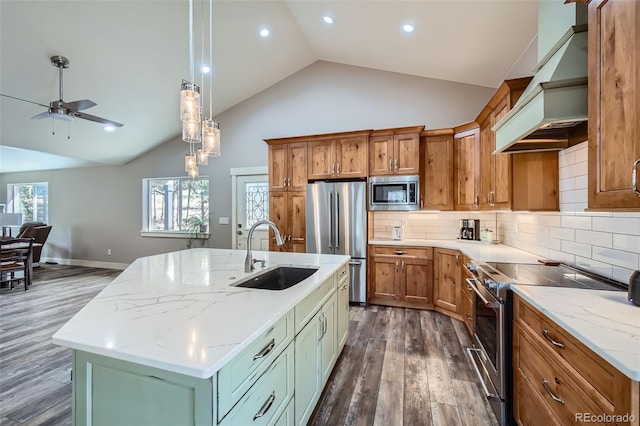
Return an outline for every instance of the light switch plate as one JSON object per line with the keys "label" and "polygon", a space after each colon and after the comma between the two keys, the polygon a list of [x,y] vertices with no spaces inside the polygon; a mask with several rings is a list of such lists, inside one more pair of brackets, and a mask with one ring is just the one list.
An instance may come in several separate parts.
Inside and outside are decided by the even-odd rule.
{"label": "light switch plate", "polygon": [[222,225],[228,225],[229,223],[229,218],[227,217],[219,217],[219,224]]}

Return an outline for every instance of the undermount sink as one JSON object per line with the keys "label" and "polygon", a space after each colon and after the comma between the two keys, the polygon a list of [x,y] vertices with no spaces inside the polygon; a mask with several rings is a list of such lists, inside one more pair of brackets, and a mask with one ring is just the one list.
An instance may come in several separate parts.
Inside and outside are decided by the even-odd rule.
{"label": "undermount sink", "polygon": [[283,290],[293,286],[304,280],[314,274],[319,268],[293,267],[277,267],[234,285],[241,287],[271,290]]}

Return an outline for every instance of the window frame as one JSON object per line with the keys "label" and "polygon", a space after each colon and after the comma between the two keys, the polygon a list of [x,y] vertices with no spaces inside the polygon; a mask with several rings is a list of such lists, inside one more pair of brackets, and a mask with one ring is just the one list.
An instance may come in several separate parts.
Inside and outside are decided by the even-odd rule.
{"label": "window frame", "polygon": [[[7,201],[4,210],[7,213],[21,213],[16,211],[15,188],[23,186],[44,186],[46,189],[46,205],[44,217],[44,220],[40,220],[36,217],[28,220],[23,213],[22,219],[22,223],[36,221],[40,221],[48,224],[50,219],[49,212],[49,181],[40,181],[38,182],[28,182],[8,183],[7,186],[7,195],[6,193]],[[33,204],[37,206],[37,203]]]}
{"label": "window frame", "polygon": [[[200,232],[194,233],[188,230],[149,230],[150,198],[150,185],[153,181],[164,180],[169,180],[188,181],[192,179],[187,176],[171,176],[167,177],[142,178],[142,221],[140,235],[143,237],[166,238],[181,238],[208,239],[211,232],[211,224],[209,224],[209,232]],[[197,180],[202,180],[206,179],[209,186],[209,198],[207,202],[207,211],[211,212],[210,207],[211,206],[210,199],[210,180],[209,176],[199,176]]]}

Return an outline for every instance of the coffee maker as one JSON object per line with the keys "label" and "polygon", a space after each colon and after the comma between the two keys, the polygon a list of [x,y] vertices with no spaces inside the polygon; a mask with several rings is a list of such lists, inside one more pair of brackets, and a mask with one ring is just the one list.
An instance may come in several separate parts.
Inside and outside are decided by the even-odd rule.
{"label": "coffee maker", "polygon": [[480,219],[461,219],[460,224],[460,232],[459,239],[466,240],[480,240]]}

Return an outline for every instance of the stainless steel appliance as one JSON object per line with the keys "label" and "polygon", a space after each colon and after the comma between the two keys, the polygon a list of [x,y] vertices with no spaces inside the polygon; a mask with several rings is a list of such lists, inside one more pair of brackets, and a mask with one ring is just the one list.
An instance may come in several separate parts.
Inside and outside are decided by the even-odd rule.
{"label": "stainless steel appliance", "polygon": [[460,219],[460,230],[459,239],[468,240],[480,240],[480,221],[477,219]]}
{"label": "stainless steel appliance", "polygon": [[419,200],[420,189],[419,186],[419,175],[410,175],[408,176],[389,176],[373,177],[369,178],[369,210],[418,210],[420,205]]}
{"label": "stainless steel appliance", "polygon": [[626,291],[626,285],[607,278],[598,276],[564,264],[554,266],[537,264],[477,263],[473,262],[466,266],[474,277],[467,279],[467,283],[474,291],[474,326],[473,347],[467,349],[476,373],[480,380],[484,391],[501,425],[507,425],[513,423],[512,404],[513,399],[512,344],[512,293],[510,289],[511,284],[560,287],[584,288],[598,290],[613,290]]}
{"label": "stainless steel appliance", "polygon": [[366,182],[362,181],[341,182],[316,182],[307,184],[306,197],[306,241],[308,253],[334,254],[342,254],[352,256],[349,265],[351,270],[350,301],[358,303],[366,303],[366,272],[367,228],[366,193]]}

